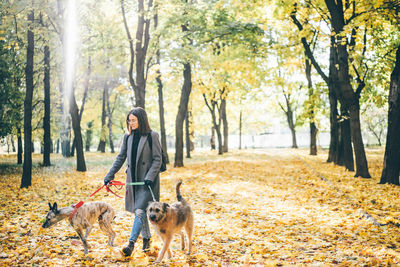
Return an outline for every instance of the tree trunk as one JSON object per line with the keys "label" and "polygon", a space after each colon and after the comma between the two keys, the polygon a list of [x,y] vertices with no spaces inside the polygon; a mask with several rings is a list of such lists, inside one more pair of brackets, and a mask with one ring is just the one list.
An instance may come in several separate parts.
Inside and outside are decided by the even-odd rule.
{"label": "tree trunk", "polygon": [[369,178],[371,177],[368,170],[368,165],[365,153],[361,132],[359,113],[359,94],[362,92],[354,92],[350,82],[349,67],[347,45],[347,38],[342,34],[345,26],[343,5],[341,1],[325,0],[328,9],[331,16],[331,25],[335,32],[336,42],[338,74],[339,91],[336,92],[339,100],[344,110],[349,111],[350,117],[351,137],[354,147],[356,162],[356,177],[360,176],[364,178]]}
{"label": "tree trunk", "polygon": [[[136,107],[140,107],[145,108],[145,95],[147,75],[146,60],[147,50],[149,45],[150,37],[150,19],[145,17],[146,13],[150,12],[152,6],[153,0],[148,0],[148,7],[145,11],[144,4],[144,0],[138,0],[138,20],[136,34],[136,39],[135,50],[133,47],[133,40],[130,33],[126,18],[123,0],[121,0],[121,6],[125,29],[126,31],[130,46],[130,53],[131,57],[130,60],[129,75],[129,79],[131,86],[134,91],[135,97],[135,103]],[[136,81],[134,80],[133,75],[133,66],[134,62],[136,65]],[[136,63],[135,60],[135,55],[136,57]]]}
{"label": "tree trunk", "polygon": [[44,117],[43,121],[44,137],[43,141],[44,145],[43,160],[43,166],[51,166],[50,157],[51,142],[50,115],[50,52],[49,47],[47,44],[44,48]]}
{"label": "tree trunk", "polygon": [[104,83],[103,91],[102,108],[101,127],[101,131],[100,140],[97,151],[99,151],[103,153],[105,153],[106,141],[106,112],[105,108],[106,98],[107,82]]}
{"label": "tree trunk", "polygon": [[346,169],[350,171],[354,171],[354,165],[353,152],[351,140],[351,128],[349,116],[348,112],[345,110],[341,110],[340,134],[340,138],[342,147],[341,153],[339,153],[340,158],[338,159],[339,163],[339,165],[344,166],[345,166]]}
{"label": "tree trunk", "polygon": [[109,92],[110,88],[108,87],[106,91],[106,102],[107,112],[108,122],[107,127],[108,125],[109,139],[109,143],[111,151],[111,153],[115,153],[113,142],[112,127],[112,115],[110,107],[109,98]]}
{"label": "tree trunk", "polygon": [[84,172],[86,171],[86,167],[83,149],[83,144],[81,132],[79,113],[74,94],[74,87],[72,87],[72,91],[70,97],[70,112],[72,120],[72,125],[74,132],[76,147],[76,155],[77,167],[77,171],[81,171]]}
{"label": "tree trunk", "polygon": [[210,144],[211,150],[214,150],[216,148],[215,143],[215,133],[214,126],[211,127],[211,131]]}
{"label": "tree trunk", "polygon": [[400,135],[400,45],[397,49],[395,66],[392,72],[391,77],[389,93],[389,100],[388,123],[387,136],[384,159],[383,165],[383,169],[380,181],[380,184],[388,183],[393,184],[399,185],[400,159],[400,143],[398,139]]}
{"label": "tree trunk", "polygon": [[292,137],[292,148],[298,148],[297,144],[296,133],[293,117],[293,112],[289,109],[286,113],[289,129],[290,129]]}
{"label": "tree trunk", "polygon": [[91,142],[92,138],[92,129],[94,122],[93,120],[89,122],[88,121],[87,126],[88,126],[86,132],[86,140],[85,149],[86,147],[85,151],[88,152],[90,151]]}
{"label": "tree trunk", "polygon": [[22,148],[23,150],[22,145],[22,138],[21,129],[18,125],[17,130],[17,138],[18,142],[17,149],[18,150],[17,153],[17,164],[22,164],[22,152],[23,154]]}
{"label": "tree trunk", "polygon": [[[158,97],[159,111],[160,127],[161,141],[162,149],[165,155],[166,159],[166,163],[169,163],[169,159],[167,151],[166,133],[165,128],[164,108],[163,97],[163,84],[161,78],[161,73],[160,68],[157,68],[156,73],[156,80],[158,88]],[[154,24],[155,29],[157,29],[158,25],[158,6],[156,3],[155,7]],[[156,63],[159,67],[161,65],[160,61],[160,51],[159,47],[158,47],[156,53]],[[159,46],[159,38],[158,36],[157,41],[158,46]]]}
{"label": "tree trunk", "polygon": [[185,126],[186,142],[186,158],[191,158],[190,151],[191,151],[190,146],[190,141],[189,124],[189,111],[187,111],[185,121]]}
{"label": "tree trunk", "polygon": [[180,102],[176,119],[176,127],[175,158],[174,167],[184,167],[183,160],[183,125],[187,111],[188,103],[191,90],[192,86],[191,75],[191,67],[189,62],[183,63],[184,67],[183,73],[184,79],[180,100]]}
{"label": "tree trunk", "polygon": [[12,134],[10,137],[10,139],[12,147],[12,152],[14,152],[15,154],[16,151],[14,139]]}
{"label": "tree trunk", "polygon": [[26,91],[24,103],[24,154],[23,171],[20,188],[26,188],[31,185],[32,163],[32,101],[34,86],[33,79],[34,71],[33,73],[34,59],[34,34],[33,30],[34,26],[34,11],[32,10],[28,16],[27,48],[27,56],[26,54],[27,61],[25,70],[26,84]]}
{"label": "tree trunk", "polygon": [[221,101],[221,111],[223,127],[223,153],[228,152],[228,137],[229,133],[228,128],[228,124],[226,111],[226,107],[227,103],[226,102],[226,98],[222,98]]}
{"label": "tree trunk", "polygon": [[306,76],[308,83],[309,102],[310,106],[309,114],[310,126],[310,155],[317,155],[317,146],[316,142],[317,130],[315,122],[314,106],[315,104],[313,100],[313,88],[311,74],[311,68],[312,66],[309,59],[307,58],[306,57],[305,64],[305,68]]}
{"label": "tree trunk", "polygon": [[242,110],[240,110],[239,123],[239,149],[242,149]]}

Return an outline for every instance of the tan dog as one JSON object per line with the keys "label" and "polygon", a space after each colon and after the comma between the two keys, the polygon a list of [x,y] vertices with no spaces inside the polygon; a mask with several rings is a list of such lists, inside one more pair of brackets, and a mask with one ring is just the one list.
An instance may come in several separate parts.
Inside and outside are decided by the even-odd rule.
{"label": "tan dog", "polygon": [[193,226],[194,222],[192,210],[186,201],[182,197],[180,193],[180,186],[183,182],[180,180],[176,185],[176,194],[178,202],[174,203],[170,205],[166,203],[156,202],[151,202],[148,207],[147,210],[148,217],[150,221],[163,241],[163,246],[155,262],[161,262],[166,251],[168,251],[168,257],[171,257],[171,253],[169,246],[174,234],[181,234],[181,242],[182,250],[186,249],[185,248],[184,234],[181,229],[184,228],[188,238],[188,254],[190,254],[192,249],[192,242]]}
{"label": "tan dog", "polygon": [[[42,226],[43,228],[47,228],[68,217],[71,225],[76,231],[81,239],[84,247],[84,253],[87,254],[89,246],[87,242],[87,238],[93,227],[93,224],[98,220],[101,230],[107,234],[109,238],[108,243],[109,245],[113,246],[113,242],[116,235],[111,226],[111,223],[114,218],[114,210],[108,203],[102,202],[87,202],[77,209],[75,214],[69,219],[75,208],[75,205],[73,205],[59,209],[57,207],[57,203],[53,203],[53,207],[49,202],[50,211],[46,214],[46,220]],[[84,237],[83,235],[84,229],[86,231]]]}

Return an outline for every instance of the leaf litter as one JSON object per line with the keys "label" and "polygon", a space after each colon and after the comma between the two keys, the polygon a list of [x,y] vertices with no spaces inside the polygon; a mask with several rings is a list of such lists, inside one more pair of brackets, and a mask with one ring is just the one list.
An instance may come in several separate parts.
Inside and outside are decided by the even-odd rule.
{"label": "leaf litter", "polygon": [[[393,225],[377,226],[365,218],[365,212],[380,223],[398,223],[400,215],[399,206],[400,202],[398,186],[378,184],[382,166],[383,150],[366,150],[372,179],[354,178],[354,173],[326,162],[327,152],[321,150],[318,156],[309,156],[307,149],[236,150],[217,157],[214,152],[195,152],[192,159],[188,159],[184,168],[171,168],[161,174],[161,200],[170,203],[176,200],[174,185],[178,178],[183,179],[182,194],[192,206],[195,216],[194,250],[190,257],[181,251],[178,236],[172,243],[173,257],[169,260],[164,260],[163,264],[176,266],[199,265],[265,265],[269,266],[302,265],[395,265],[400,263],[398,228]],[[162,246],[160,239],[153,233],[151,253],[141,253],[141,238],[132,256],[124,259],[119,251],[127,242],[134,217],[124,210],[124,201],[103,190],[90,199],[89,195],[102,185],[102,180],[116,154],[87,153],[88,163],[102,161],[102,164],[88,164],[89,170],[84,173],[73,171],[73,164],[64,163],[75,159],[64,159],[58,155],[53,155],[55,166],[46,168],[38,167],[33,170],[32,186],[27,189],[19,189],[21,174],[19,169],[2,170],[0,177],[0,221],[0,265],[102,265],[131,263],[142,267],[153,262]],[[48,229],[40,228],[48,209],[48,202],[57,202],[60,207],[81,201],[105,201],[111,204],[117,212],[112,226],[117,234],[114,247],[107,246],[107,238],[96,224],[88,239],[90,245],[89,254],[84,255],[81,242],[66,220]],[[125,181],[122,169],[116,176],[117,180]],[[35,155],[34,160],[40,161],[39,155]],[[7,161],[7,155],[0,159]]]}

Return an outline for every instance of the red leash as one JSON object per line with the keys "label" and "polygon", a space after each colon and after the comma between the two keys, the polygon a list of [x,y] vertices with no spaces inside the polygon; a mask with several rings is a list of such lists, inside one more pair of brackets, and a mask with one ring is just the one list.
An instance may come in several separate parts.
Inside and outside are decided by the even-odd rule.
{"label": "red leash", "polygon": [[102,186],[89,196],[91,197],[97,193],[103,188],[106,187],[107,192],[109,192],[120,198],[124,198],[121,196],[120,196],[110,189],[111,186],[114,186],[118,189],[116,190],[121,190],[125,183],[118,181],[111,180],[107,185],[104,185]]}
{"label": "red leash", "polygon": [[[102,186],[89,196],[91,197],[101,190],[102,188],[106,187],[107,192],[110,192],[116,196],[120,198],[123,198],[110,189],[111,186],[114,186],[118,189],[116,190],[121,190],[125,184],[119,181],[114,181],[114,180],[112,181],[106,185],[104,185]],[[76,213],[77,211],[84,203],[85,202],[81,201],[76,204],[72,213],[70,214],[69,219],[71,220]]]}

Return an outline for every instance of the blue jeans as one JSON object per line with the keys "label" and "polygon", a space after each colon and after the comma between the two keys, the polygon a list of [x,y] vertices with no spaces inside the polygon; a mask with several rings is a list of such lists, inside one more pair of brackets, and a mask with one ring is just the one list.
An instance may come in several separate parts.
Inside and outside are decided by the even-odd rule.
{"label": "blue jeans", "polygon": [[136,242],[136,241],[139,236],[140,232],[141,232],[143,240],[144,239],[150,239],[151,235],[148,222],[147,216],[145,211],[141,209],[136,209],[135,212],[135,217],[131,232],[131,237],[130,235],[129,241],[131,241]]}

